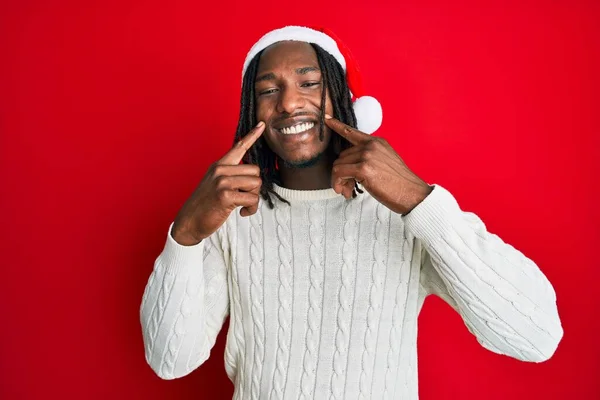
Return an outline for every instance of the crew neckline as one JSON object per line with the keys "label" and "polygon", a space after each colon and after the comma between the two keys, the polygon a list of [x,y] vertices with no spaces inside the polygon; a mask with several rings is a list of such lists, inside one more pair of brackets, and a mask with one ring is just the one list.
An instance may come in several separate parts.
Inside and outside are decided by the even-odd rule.
{"label": "crew neckline", "polygon": [[273,184],[273,191],[283,198],[289,201],[300,201],[323,200],[329,199],[336,198],[342,195],[335,192],[332,188],[312,190],[297,190],[285,188],[274,183]]}

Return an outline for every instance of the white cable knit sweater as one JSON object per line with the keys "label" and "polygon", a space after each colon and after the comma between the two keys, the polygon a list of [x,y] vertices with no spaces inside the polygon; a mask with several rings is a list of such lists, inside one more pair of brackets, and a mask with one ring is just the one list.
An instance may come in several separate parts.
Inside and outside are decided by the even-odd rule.
{"label": "white cable knit sweater", "polygon": [[552,286],[534,262],[487,230],[476,214],[462,211],[451,193],[437,184],[431,194],[405,217],[391,211],[365,192],[351,201],[329,189],[300,192],[276,186],[275,191],[290,202],[290,206],[275,199],[275,210],[270,210],[262,199],[257,214],[242,218],[237,209],[217,232],[196,246],[181,246],[168,234],[164,250],[157,259],[142,300],[141,321],[147,362],[162,379],[173,379],[190,373],[207,359],[227,315],[231,316],[225,354],[225,370],[235,386],[234,399],[395,399],[410,400],[418,398],[417,352],[417,318],[426,295],[435,294],[446,300],[462,317],[469,330],[486,349],[526,361],[540,362],[552,357],[563,334]]}

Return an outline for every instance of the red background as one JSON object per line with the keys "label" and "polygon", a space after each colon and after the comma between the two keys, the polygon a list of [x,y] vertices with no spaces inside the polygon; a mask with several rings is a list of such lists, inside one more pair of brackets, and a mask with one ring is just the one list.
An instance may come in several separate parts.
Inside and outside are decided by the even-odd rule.
{"label": "red background", "polygon": [[0,250],[2,273],[0,280],[0,399],[46,398],[55,393],[63,398],[230,399],[233,391],[223,367],[223,331],[209,361],[188,377],[173,381],[160,381],[145,363],[138,313],[141,297],[154,260],[162,248],[169,223],[212,161],[225,152],[231,144],[238,116],[241,65],[247,50],[265,31],[287,24],[327,25],[345,41],[359,61],[370,93],[378,97],[384,108],[384,123],[378,134],[388,139],[411,168],[430,183],[439,183],[453,192],[463,209],[477,212],[493,231],[535,260],[556,288],[565,336],[552,360],[541,364],[525,363],[494,354],[480,347],[454,312],[439,299],[428,299],[419,321],[420,392],[422,399],[600,399],[600,363],[598,279],[598,175],[600,66],[599,1],[502,2],[493,6],[450,2],[368,2],[369,6],[338,2],[237,2],[208,9],[197,1],[57,1],[51,2],[15,0],[0,4]]}

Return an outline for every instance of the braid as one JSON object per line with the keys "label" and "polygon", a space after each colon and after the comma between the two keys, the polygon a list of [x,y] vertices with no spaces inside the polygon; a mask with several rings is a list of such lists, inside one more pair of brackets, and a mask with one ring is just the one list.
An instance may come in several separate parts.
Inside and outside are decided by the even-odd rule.
{"label": "braid", "polygon": [[[322,87],[328,89],[334,112],[333,116],[348,125],[356,128],[357,122],[352,105],[352,101],[345,77],[344,70],[334,57],[315,44],[311,44],[316,53],[322,78]],[[260,192],[261,197],[267,202],[270,209],[275,208],[271,195],[276,196],[281,202],[291,204],[274,191],[274,183],[282,185],[280,177],[276,167],[276,155],[268,146],[262,135],[245,154],[243,161],[248,164],[254,164],[259,167],[262,184]],[[243,79],[239,120],[234,140],[235,144],[257,124],[256,111],[255,81],[262,50],[250,61]],[[353,145],[340,135],[332,135],[330,144],[336,155]],[[321,103],[319,140],[324,140],[324,131],[325,125],[324,118],[327,92],[322,89]],[[363,193],[356,183],[352,194],[355,198],[358,193]]]}
{"label": "braid", "polygon": [[[336,59],[316,44],[311,44],[317,53],[317,57],[323,78],[323,86],[328,88],[330,98],[332,102],[335,118],[352,127],[357,128],[357,122],[353,107],[352,101],[346,79],[343,69]],[[340,152],[352,146],[351,143],[340,135],[334,134],[331,139],[332,143],[334,149],[340,149]],[[324,121],[326,98],[326,93],[323,89],[321,98],[320,135],[320,139],[323,140],[324,130],[325,125]],[[357,193],[363,193],[356,183],[351,197],[355,198]],[[340,155],[337,151],[335,155]]]}

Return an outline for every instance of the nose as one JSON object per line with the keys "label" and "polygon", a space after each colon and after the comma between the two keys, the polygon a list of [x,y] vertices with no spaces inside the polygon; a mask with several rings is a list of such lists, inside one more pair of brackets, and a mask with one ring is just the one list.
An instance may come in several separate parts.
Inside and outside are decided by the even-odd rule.
{"label": "nose", "polygon": [[282,113],[293,114],[296,110],[304,108],[306,101],[302,94],[295,87],[291,86],[287,86],[281,89],[279,99],[277,106],[277,112]]}

